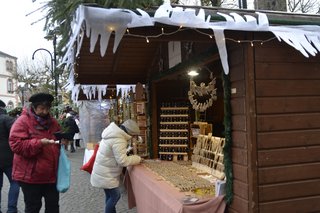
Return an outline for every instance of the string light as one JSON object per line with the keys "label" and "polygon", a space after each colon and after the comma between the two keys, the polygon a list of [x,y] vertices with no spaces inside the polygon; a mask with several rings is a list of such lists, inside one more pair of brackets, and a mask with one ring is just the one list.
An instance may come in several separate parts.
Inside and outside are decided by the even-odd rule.
{"label": "string light", "polygon": [[273,40],[277,38],[275,37],[271,37],[271,38],[264,40],[237,40],[229,38],[226,38],[226,40],[238,43],[240,44],[241,43],[250,43],[251,47],[255,46],[254,45],[254,43],[260,43],[258,44],[263,45],[265,43]]}
{"label": "string light", "polygon": [[[211,40],[214,36],[214,34],[206,33],[200,30],[192,28],[183,28],[182,24],[177,30],[170,32],[165,32],[164,28],[161,28],[161,32],[160,34],[152,35],[145,36],[145,35],[134,34],[130,33],[129,29],[126,30],[127,34],[125,35],[129,36],[141,38],[145,38],[146,42],[149,43],[150,43],[149,38],[157,38],[162,36],[171,35],[181,31],[190,30],[190,29],[195,31],[203,35],[205,35],[209,37]],[[275,37],[270,38],[265,40],[237,40],[230,38],[225,38],[222,40],[226,41],[230,41],[241,44],[242,43],[250,43],[251,47],[253,47],[255,43],[260,43],[258,44],[262,45],[265,43],[273,40],[277,38]]]}

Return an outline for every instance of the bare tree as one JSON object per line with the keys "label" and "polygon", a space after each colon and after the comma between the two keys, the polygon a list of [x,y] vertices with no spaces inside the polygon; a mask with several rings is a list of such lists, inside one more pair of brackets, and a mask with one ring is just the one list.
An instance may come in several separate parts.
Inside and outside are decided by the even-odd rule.
{"label": "bare tree", "polygon": [[237,0],[201,0],[201,5],[204,6],[222,7],[231,8],[238,8],[239,6],[237,2]]}
{"label": "bare tree", "polygon": [[22,99],[28,98],[31,94],[39,92],[45,92],[53,94],[54,92],[54,85],[49,64],[51,64],[44,58],[36,63],[33,61],[26,59],[24,59],[18,64],[17,71],[18,72],[12,73],[13,78],[17,80],[18,83],[17,92],[20,96],[23,89],[24,97],[19,97]]}
{"label": "bare tree", "polygon": [[291,12],[311,13],[319,13],[320,5],[320,1],[318,0],[289,0],[288,3],[288,10]]}

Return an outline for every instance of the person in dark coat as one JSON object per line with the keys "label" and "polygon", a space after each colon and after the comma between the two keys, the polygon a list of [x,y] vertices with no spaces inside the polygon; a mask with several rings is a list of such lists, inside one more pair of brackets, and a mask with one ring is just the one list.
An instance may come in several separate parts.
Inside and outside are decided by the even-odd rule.
{"label": "person in dark coat", "polygon": [[[1,200],[1,194],[3,183],[3,174],[5,174],[9,180],[10,186],[8,196],[8,202],[7,213],[14,213],[18,212],[17,209],[18,198],[20,189],[18,182],[14,181],[12,177],[13,152],[10,148],[8,140],[11,127],[15,120],[15,119],[7,114],[5,109],[6,105],[1,99],[0,101],[0,202]],[[0,206],[0,213],[1,211],[1,204]]]}
{"label": "person in dark coat", "polygon": [[[12,177],[14,180],[18,181],[24,195],[25,209],[25,213],[38,213],[42,206],[42,198],[44,198],[46,213],[59,213],[59,193],[56,187],[58,162],[60,151],[60,144],[56,143],[57,139],[53,133],[60,131],[60,127],[56,119],[51,116],[50,113],[51,104],[54,99],[52,95],[45,93],[38,93],[31,96],[29,100],[31,104],[28,106],[24,107],[23,111],[19,118],[15,121],[11,129],[9,139],[9,143],[14,155]],[[61,143],[65,143],[65,141],[61,139]]]}
{"label": "person in dark coat", "polygon": [[65,128],[65,132],[67,136],[68,135],[67,139],[69,140],[70,144],[70,148],[71,152],[75,152],[74,141],[74,135],[77,133],[79,133],[79,129],[73,116],[73,112],[69,112],[66,114],[66,118],[64,120],[63,124]]}

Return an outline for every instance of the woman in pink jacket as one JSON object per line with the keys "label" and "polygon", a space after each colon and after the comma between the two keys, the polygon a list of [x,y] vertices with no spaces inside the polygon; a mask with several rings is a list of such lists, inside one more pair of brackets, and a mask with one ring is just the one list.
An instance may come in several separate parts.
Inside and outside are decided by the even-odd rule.
{"label": "woman in pink jacket", "polygon": [[49,113],[53,99],[52,95],[44,93],[38,93],[30,97],[29,102],[31,102],[30,106],[24,108],[20,117],[16,120],[11,129],[9,140],[10,146],[14,154],[12,177],[15,180],[19,182],[24,195],[25,209],[25,213],[37,213],[41,210],[42,202],[41,200],[44,196],[46,213],[59,213],[59,194],[56,188],[56,180],[60,145],[55,143],[56,138],[53,134],[61,129],[58,123]]}

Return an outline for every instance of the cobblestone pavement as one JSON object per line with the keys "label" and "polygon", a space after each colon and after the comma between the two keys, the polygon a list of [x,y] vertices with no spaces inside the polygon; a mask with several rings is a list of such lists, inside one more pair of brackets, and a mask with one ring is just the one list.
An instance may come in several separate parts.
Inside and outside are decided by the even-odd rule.
{"label": "cobblestone pavement", "polygon": [[[91,186],[90,181],[90,175],[87,173],[78,169],[82,166],[84,151],[83,147],[82,149],[77,149],[75,153],[68,152],[67,154],[71,162],[71,166],[72,170],[71,175],[71,186],[69,190],[65,193],[60,194],[60,213],[104,213],[104,201],[105,197],[102,189],[95,188]],[[126,191],[122,188],[122,195],[116,207],[117,209],[117,213],[137,213],[136,208],[128,210],[127,200],[127,196]],[[5,175],[4,180],[2,191],[1,209],[3,213],[7,212],[7,200],[8,188],[9,184]],[[21,190],[20,191],[18,206],[19,213],[24,213],[24,207],[23,194]],[[40,212],[44,213],[44,201],[43,206]]]}

